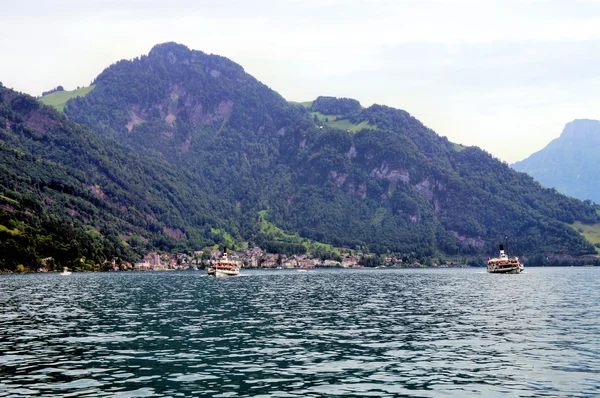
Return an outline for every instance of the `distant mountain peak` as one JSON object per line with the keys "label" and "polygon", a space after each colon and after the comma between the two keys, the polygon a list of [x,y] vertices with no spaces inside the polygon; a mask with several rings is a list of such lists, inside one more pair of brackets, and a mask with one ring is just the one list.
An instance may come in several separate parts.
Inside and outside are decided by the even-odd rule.
{"label": "distant mountain peak", "polygon": [[598,154],[600,150],[600,121],[588,119],[577,119],[566,124],[564,129],[560,136],[549,143],[546,147],[523,160],[512,165],[515,170],[528,173],[546,187],[554,187],[561,193],[584,200],[590,199],[600,204],[600,189],[597,182],[600,177],[600,170],[598,166]]}
{"label": "distant mountain peak", "polygon": [[593,142],[600,142],[600,121],[596,120],[588,119],[577,119],[573,121],[568,123],[567,123],[560,137],[566,139],[589,140],[593,140]]}

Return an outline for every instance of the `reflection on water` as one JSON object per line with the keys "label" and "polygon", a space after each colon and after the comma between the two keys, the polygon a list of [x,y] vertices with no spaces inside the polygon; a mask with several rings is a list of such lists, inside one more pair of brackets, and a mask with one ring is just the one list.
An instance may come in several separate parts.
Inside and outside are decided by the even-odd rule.
{"label": "reflection on water", "polygon": [[600,395],[600,270],[588,268],[529,269],[522,275],[490,275],[478,270],[351,270],[298,272],[246,271],[246,277],[223,280],[208,278],[201,272],[134,273],[0,276],[0,396],[60,395],[129,397],[136,396],[275,396],[282,397],[342,395],[369,396],[583,396]]}

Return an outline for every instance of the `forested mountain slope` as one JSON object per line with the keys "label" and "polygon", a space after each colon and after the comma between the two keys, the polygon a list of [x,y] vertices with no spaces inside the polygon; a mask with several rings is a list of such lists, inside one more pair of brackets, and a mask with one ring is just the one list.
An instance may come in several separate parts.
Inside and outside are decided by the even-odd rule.
{"label": "forested mountain slope", "polygon": [[[63,109],[70,120],[88,126],[89,130],[68,122],[64,117],[44,107],[40,109],[81,134],[64,133],[55,150],[44,150],[39,143],[54,136],[40,126],[39,138],[31,138],[31,133],[16,129],[17,121],[4,128],[3,145],[25,151],[33,157],[65,168],[72,185],[82,188],[98,185],[111,200],[110,214],[122,221],[111,236],[138,234],[160,248],[189,247],[213,242],[240,245],[244,242],[267,244],[286,239],[286,235],[274,235],[260,228],[265,219],[288,233],[331,244],[381,253],[389,251],[416,258],[442,254],[494,254],[496,242],[509,237],[514,254],[557,253],[577,255],[595,252],[593,247],[568,225],[576,220],[594,224],[599,220],[594,207],[543,188],[527,175],[517,172],[478,148],[457,146],[432,131],[406,112],[377,104],[363,109],[356,100],[321,97],[311,103],[293,104],[246,73],[242,67],[222,57],[205,54],[171,42],[155,46],[147,56],[114,64],[100,74],[87,96],[70,99]],[[101,149],[85,144],[75,162],[72,149],[82,147],[80,135]],[[82,225],[92,228],[103,220],[87,215]],[[143,234],[145,225],[135,220],[150,220],[150,233]],[[3,101],[8,110],[15,111],[13,101]]]}
{"label": "forested mountain slope", "polygon": [[116,141],[100,137],[86,128],[69,121],[64,115],[26,95],[0,87],[0,269],[15,269],[18,264],[35,269],[43,258],[53,257],[56,266],[90,267],[115,258],[133,261],[147,249],[156,247],[168,250],[210,244],[211,228],[220,228],[218,218],[210,210],[210,197],[197,188],[197,177],[176,169],[164,161],[133,152]]}
{"label": "forested mountain slope", "polygon": [[73,99],[67,104],[66,113],[75,120],[146,153],[152,153],[176,167],[194,171],[203,177],[206,184],[228,204],[233,203],[248,229],[241,232],[244,239],[251,238],[253,217],[259,210],[268,210],[268,219],[285,230],[298,232],[303,236],[343,246],[365,246],[377,251],[409,252],[418,256],[429,255],[438,250],[448,253],[475,253],[491,250],[497,240],[509,236],[516,252],[553,251],[580,254],[595,251],[574,231],[563,224],[575,221],[594,222],[598,219],[594,208],[541,187],[526,175],[517,173],[477,148],[462,148],[441,137],[404,111],[377,105],[365,109],[355,100],[321,97],[311,104],[289,104],[279,95],[250,76],[238,65],[222,57],[204,54],[174,43],[154,46],[148,56],[116,63],[102,72],[94,82],[96,89],[85,97]]}
{"label": "forested mountain slope", "polygon": [[529,174],[546,187],[555,188],[561,193],[584,200],[591,200],[600,204],[600,120],[573,120],[566,125],[561,135],[550,143],[543,149],[523,160],[512,165],[515,170],[525,172]]}

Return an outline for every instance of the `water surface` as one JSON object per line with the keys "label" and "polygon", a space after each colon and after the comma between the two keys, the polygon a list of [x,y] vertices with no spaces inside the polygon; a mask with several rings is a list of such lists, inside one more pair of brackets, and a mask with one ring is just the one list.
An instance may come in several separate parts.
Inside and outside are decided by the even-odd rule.
{"label": "water surface", "polygon": [[65,396],[205,396],[226,397],[369,396],[450,397],[476,396],[571,397],[600,395],[600,268],[528,268],[522,275],[490,275],[479,269],[405,270],[348,270],[299,272],[291,271],[242,271],[247,275],[227,280],[208,279],[203,272],[93,273],[61,275],[0,275],[0,396],[60,395]]}

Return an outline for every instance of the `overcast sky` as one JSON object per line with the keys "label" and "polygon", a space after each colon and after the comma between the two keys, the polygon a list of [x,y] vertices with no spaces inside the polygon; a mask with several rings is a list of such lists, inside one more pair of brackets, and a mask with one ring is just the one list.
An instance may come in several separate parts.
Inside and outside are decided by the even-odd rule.
{"label": "overcast sky", "polygon": [[305,101],[324,95],[355,98],[365,106],[378,103],[406,110],[438,133],[464,145],[477,145],[509,163],[525,158],[558,136],[567,122],[577,118],[600,119],[600,0],[543,1],[487,0],[266,0],[245,1],[223,0],[133,0],[127,1],[105,0],[0,0],[0,55],[0,80],[5,86],[34,95],[62,84],[66,89],[87,85],[107,66],[121,59],[147,54],[154,44],[175,40],[193,49],[225,56],[242,65],[245,70],[290,100]]}

